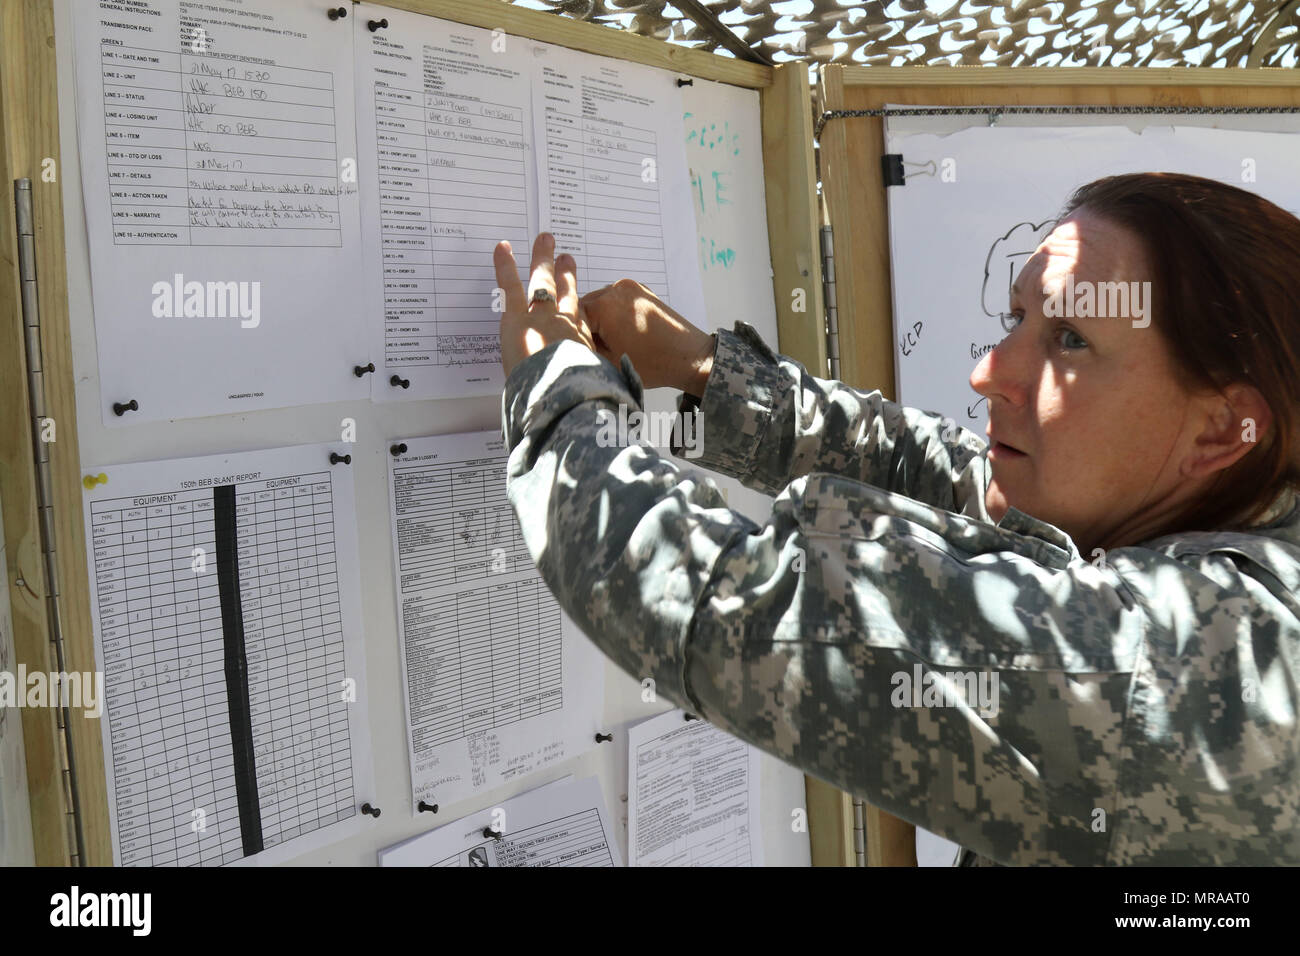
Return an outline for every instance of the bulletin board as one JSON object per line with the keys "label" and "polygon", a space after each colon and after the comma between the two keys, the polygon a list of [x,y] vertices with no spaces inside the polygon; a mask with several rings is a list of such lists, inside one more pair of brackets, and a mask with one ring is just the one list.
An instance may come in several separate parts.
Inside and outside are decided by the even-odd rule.
{"label": "bulletin board", "polygon": [[[424,814],[412,814],[399,673],[387,491],[389,444],[399,438],[500,428],[500,397],[375,404],[365,401],[328,403],[106,429],[101,422],[88,250],[78,157],[71,38],[72,17],[86,15],[86,0],[16,0],[5,5],[0,23],[0,160],[7,179],[32,178],[42,366],[37,372],[40,402],[28,403],[21,326],[5,327],[0,383],[23,409],[2,426],[4,520],[17,656],[31,668],[94,670],[83,512],[82,462],[109,465],[339,440],[341,419],[355,419],[358,438],[352,453],[375,788],[373,801],[384,813],[357,835],[294,859],[292,863],[373,865],[380,849],[567,774],[598,777],[614,819],[626,814],[627,727],[664,710],[641,702],[640,685],[606,661],[605,727],[615,742],[496,791]],[[825,369],[807,71],[802,65],[767,68],[485,0],[403,0],[386,5],[352,3],[352,17],[380,18],[388,8],[406,10],[673,71],[684,79],[682,134],[698,195],[694,206],[708,316],[691,317],[714,329],[745,319],[785,353]],[[79,712],[49,709],[22,714],[37,863],[105,865],[113,862],[100,728]],[[768,865],[804,865],[812,863],[845,864],[853,860],[843,803],[831,788],[765,756],[762,765],[764,852]],[[49,454],[50,538],[43,546],[34,467],[40,454]],[[0,298],[18,303],[20,284],[12,235],[5,231]],[[732,505],[763,521],[763,498],[724,480]],[[44,450],[32,446],[32,421],[45,416],[57,422],[57,439]],[[61,662],[50,645],[51,621],[57,614],[64,639]],[[810,834],[791,828],[792,811],[807,808]]]}

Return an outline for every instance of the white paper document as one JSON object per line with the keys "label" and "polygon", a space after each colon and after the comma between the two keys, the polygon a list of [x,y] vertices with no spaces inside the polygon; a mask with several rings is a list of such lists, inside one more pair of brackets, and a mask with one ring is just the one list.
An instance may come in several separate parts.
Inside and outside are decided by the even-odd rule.
{"label": "white paper document", "polygon": [[480,811],[441,828],[379,852],[380,866],[468,867],[618,867],[623,864],[597,778],[591,777],[580,780],[566,780],[549,784]]}
{"label": "white paper document", "polygon": [[681,96],[671,73],[425,16],[387,10],[388,28],[371,32],[358,17],[356,28],[358,137],[364,151],[361,170],[366,306],[374,353],[383,357],[371,385],[376,401],[495,394],[503,384],[499,355],[500,297],[491,255],[498,240],[509,239],[523,278],[527,277],[533,238],[541,228],[555,233],[558,251],[575,255],[580,293],[628,277],[637,278],[687,316],[705,314],[690,184],[683,141]]}
{"label": "white paper document", "polygon": [[696,250],[698,243],[684,139],[682,98],[674,74],[642,65],[587,54],[548,44],[537,44],[532,88],[540,202],[540,227],[556,235],[557,250],[571,252],[576,261],[580,294],[627,277],[636,279],[685,316],[704,316],[705,304]]}
{"label": "white paper document", "polygon": [[[524,270],[537,224],[531,152],[529,71],[524,42],[482,29],[395,10],[385,10],[388,28],[371,32],[357,17],[358,132],[365,151],[362,169],[366,306],[383,364],[372,379],[375,400],[455,397],[496,394],[504,384],[499,351],[500,302],[494,312],[495,273],[491,253],[499,240],[508,238]],[[506,42],[515,43],[510,56],[495,48]]]}
{"label": "white paper document", "polygon": [[629,728],[628,851],[631,866],[763,866],[759,808],[760,751],[702,720],[686,720],[683,710],[674,710]]}
{"label": "white paper document", "polygon": [[86,493],[84,509],[97,666],[104,673],[106,710],[102,722],[115,865],[214,865],[277,862],[350,835],[364,822],[358,807],[374,797],[362,635],[352,468],[329,463],[329,445],[309,445],[263,451],[92,468],[109,479]]}
{"label": "white paper document", "polygon": [[[351,21],[330,21],[311,0],[252,5],[241,1],[97,0],[74,10],[79,150],[89,244],[103,420],[108,425],[241,412],[296,404],[364,398],[371,387],[352,370],[369,362],[362,310]],[[137,408],[119,418],[111,406],[135,400]]]}
{"label": "white paper document", "polygon": [[593,745],[603,711],[604,657],[561,611],[532,562],[506,494],[506,453],[500,432],[480,432],[405,440],[407,452],[390,459],[390,502],[400,645],[412,778],[412,802],[448,804],[507,783],[543,767],[578,756]]}

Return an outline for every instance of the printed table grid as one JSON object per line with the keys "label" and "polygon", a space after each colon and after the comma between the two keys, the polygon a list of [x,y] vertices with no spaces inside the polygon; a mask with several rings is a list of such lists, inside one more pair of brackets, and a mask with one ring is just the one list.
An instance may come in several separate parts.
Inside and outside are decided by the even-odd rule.
{"label": "printed table grid", "polygon": [[[393,489],[408,700],[413,746],[417,754],[486,729],[498,728],[562,708],[562,628],[560,611],[534,566],[505,493],[505,463],[498,457],[457,462],[405,465],[394,468]],[[469,585],[451,593],[441,587],[449,582]]]}
{"label": "printed table grid", "polygon": [[407,593],[450,582],[456,584],[478,582],[492,575],[536,570],[505,492],[505,463],[498,458],[460,463],[405,466],[394,469],[393,489],[400,560],[399,577],[401,592]]}
{"label": "printed table grid", "polygon": [[657,163],[657,145],[654,131],[613,124],[547,106],[546,113],[547,157],[552,229],[558,245],[575,255],[581,292],[610,284],[631,273],[658,296],[670,301],[657,176],[648,183],[643,176],[648,163]]}
{"label": "printed table grid", "polygon": [[747,800],[726,814],[721,831],[706,842],[694,843],[696,827],[675,839],[672,834],[678,831],[678,823],[664,817],[660,807],[654,805],[664,778],[681,772],[689,773],[693,807],[705,807],[746,788],[751,770],[747,747],[740,741],[711,730],[674,747],[660,739],[645,740],[630,755],[637,791],[639,815],[636,847],[629,846],[629,853],[635,857],[637,851],[648,854],[672,845],[672,857],[660,865],[713,867],[724,866],[752,866]]}
{"label": "printed table grid", "polygon": [[[218,558],[213,487],[91,502],[91,520],[98,613],[102,639],[120,854],[123,865],[221,865],[245,856],[237,802],[221,601],[215,569]],[[338,704],[345,668],[334,546],[331,484],[328,472],[237,485],[234,490],[243,638],[253,722],[263,846],[271,846],[351,815],[353,796],[350,740],[346,705]]]}
{"label": "printed table grid", "polygon": [[475,365],[499,363],[499,329],[490,305],[496,282],[491,256],[498,239],[509,239],[514,248],[523,249],[529,241],[525,117],[522,108],[470,97],[377,84],[374,89],[384,287],[385,359],[389,366]]}
{"label": "printed table grid", "polygon": [[101,47],[101,80],[111,216],[116,245],[341,247],[342,233],[333,74],[278,65],[253,64],[214,53],[185,53],[106,44]]}

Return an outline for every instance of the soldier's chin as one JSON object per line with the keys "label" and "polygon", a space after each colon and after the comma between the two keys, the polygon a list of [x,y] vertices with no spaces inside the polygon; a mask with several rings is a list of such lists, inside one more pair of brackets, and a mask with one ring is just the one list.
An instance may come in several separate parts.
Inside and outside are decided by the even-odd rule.
{"label": "soldier's chin", "polygon": [[992,479],[987,488],[985,496],[985,504],[987,512],[994,523],[999,523],[1012,503],[996,479]]}

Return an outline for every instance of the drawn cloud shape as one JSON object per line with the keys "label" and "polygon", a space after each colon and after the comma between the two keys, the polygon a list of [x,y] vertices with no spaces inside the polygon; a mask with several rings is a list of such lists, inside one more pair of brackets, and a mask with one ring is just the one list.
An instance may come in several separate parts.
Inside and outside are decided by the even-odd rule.
{"label": "drawn cloud shape", "polygon": [[1037,223],[1020,221],[992,242],[985,263],[982,290],[982,308],[986,315],[996,317],[1007,311],[1012,283],[1025,262],[1041,242],[1053,229],[1057,220],[1050,219]]}

